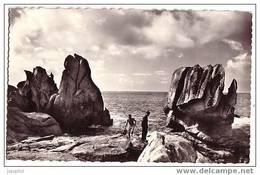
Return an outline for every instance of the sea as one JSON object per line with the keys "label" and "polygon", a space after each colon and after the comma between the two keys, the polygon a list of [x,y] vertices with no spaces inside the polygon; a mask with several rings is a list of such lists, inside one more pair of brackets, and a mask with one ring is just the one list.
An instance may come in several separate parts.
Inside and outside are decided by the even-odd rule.
{"label": "sea", "polygon": [[[136,130],[137,134],[141,132],[141,124],[142,118],[145,114],[148,109],[151,113],[149,119],[149,131],[163,131],[165,128],[166,120],[166,116],[164,115],[163,108],[165,106],[167,97],[167,92],[102,92],[103,97],[105,106],[110,112],[111,117],[114,122],[112,127],[114,128],[123,130],[126,121],[128,117],[128,114],[131,114],[133,118],[135,118],[137,122]],[[237,102],[235,109],[235,113],[240,116],[240,119],[237,119],[234,123],[238,124],[248,123],[250,122],[250,93],[238,93]]]}

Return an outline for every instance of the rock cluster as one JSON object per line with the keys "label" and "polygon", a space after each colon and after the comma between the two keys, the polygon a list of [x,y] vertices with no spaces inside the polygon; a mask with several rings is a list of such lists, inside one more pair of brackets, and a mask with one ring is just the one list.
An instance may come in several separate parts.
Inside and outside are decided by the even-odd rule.
{"label": "rock cluster", "polygon": [[65,60],[64,65],[65,69],[63,72],[59,90],[54,81],[52,72],[49,76],[45,69],[38,66],[34,68],[32,72],[25,70],[26,76],[26,80],[18,83],[16,87],[9,85],[7,95],[8,104],[7,113],[7,118],[8,122],[7,127],[8,132],[7,139],[10,142],[20,141],[20,140],[32,135],[37,136],[50,135],[48,134],[58,135],[65,132],[86,132],[87,127],[93,124],[98,125],[110,126],[113,122],[107,109],[104,109],[103,99],[100,91],[91,78],[91,73],[89,65],[86,59],[76,54],[73,56],[69,55]]}
{"label": "rock cluster", "polygon": [[59,124],[52,116],[48,115],[47,106],[50,98],[52,94],[56,93],[58,89],[55,84],[53,79],[53,75],[47,75],[46,70],[38,66],[33,69],[33,72],[25,70],[26,76],[26,80],[18,83],[16,87],[10,85],[8,86],[7,99],[7,143],[19,142],[20,141],[27,138],[29,136],[42,136],[51,134],[56,135],[61,135],[62,131]]}
{"label": "rock cluster", "polygon": [[174,122],[182,125],[185,129],[196,134],[200,134],[210,139],[217,139],[222,136],[231,135],[231,126],[236,115],[234,113],[237,95],[236,92],[237,88],[237,84],[236,80],[233,80],[230,86],[227,95],[223,94],[225,74],[224,68],[219,64],[213,66],[209,65],[205,67],[200,67],[198,64],[193,67],[185,67],[177,69],[173,74],[170,88],[167,100],[167,104],[164,110],[166,115],[170,118],[168,125],[173,128]]}

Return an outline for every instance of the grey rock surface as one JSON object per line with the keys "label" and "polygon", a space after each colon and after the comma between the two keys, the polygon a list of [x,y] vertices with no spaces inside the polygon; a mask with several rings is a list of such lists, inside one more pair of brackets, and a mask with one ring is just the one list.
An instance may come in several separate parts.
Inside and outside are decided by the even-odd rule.
{"label": "grey rock surface", "polygon": [[67,135],[57,136],[35,137],[30,137],[18,143],[8,145],[7,150],[7,159],[16,160],[55,160],[59,161],[64,160],[68,161],[71,160],[99,162],[110,161],[122,162],[131,161],[136,161],[146,144],[142,142],[140,138],[136,137],[132,138],[131,145],[129,141],[126,136],[119,134],[107,135],[104,133],[96,136],[80,135],[82,136],[71,136]]}
{"label": "grey rock surface", "polygon": [[[235,135],[234,137],[222,140],[222,144],[218,144],[206,141],[199,138],[190,133],[186,132],[180,132],[176,133],[170,132],[153,132],[149,138],[148,143],[139,157],[137,162],[168,162],[183,163],[187,162],[192,163],[249,163],[249,137],[242,128],[238,129],[234,129],[233,131]],[[238,135],[240,132],[240,136]]]}

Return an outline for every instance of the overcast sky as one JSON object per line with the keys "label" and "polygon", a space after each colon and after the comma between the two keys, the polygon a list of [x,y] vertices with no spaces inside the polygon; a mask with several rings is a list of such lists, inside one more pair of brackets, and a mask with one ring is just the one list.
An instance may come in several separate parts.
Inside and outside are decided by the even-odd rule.
{"label": "overcast sky", "polygon": [[102,91],[113,90],[132,90],[167,91],[170,85],[171,75],[178,67],[198,64],[202,66],[220,63],[226,68],[226,90],[234,77],[238,82],[238,92],[250,92],[251,42],[251,14],[246,12],[218,11],[166,11],[118,10],[70,9],[31,9],[26,9],[11,9],[9,14],[10,22],[9,84],[15,85],[20,81],[25,80],[24,70],[32,70],[36,66],[43,66],[49,73],[53,72],[55,81],[59,87],[64,60],[67,55],[77,53],[89,61],[92,71],[92,77],[94,81]]}

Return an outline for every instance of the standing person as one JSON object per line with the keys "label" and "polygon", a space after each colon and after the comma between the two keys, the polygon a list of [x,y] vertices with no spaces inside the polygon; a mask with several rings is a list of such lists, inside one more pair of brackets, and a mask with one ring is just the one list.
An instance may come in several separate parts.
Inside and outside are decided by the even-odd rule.
{"label": "standing person", "polygon": [[[129,137],[133,134],[135,126],[136,126],[136,120],[133,118],[132,117],[130,113],[128,116],[127,122],[126,120],[125,130],[127,130],[129,139],[131,138]],[[126,129],[127,127],[128,125],[128,130]]]}
{"label": "standing person", "polygon": [[150,111],[147,111],[145,116],[143,117],[142,122],[142,141],[146,141],[146,138],[148,130],[148,116],[150,115]]}

